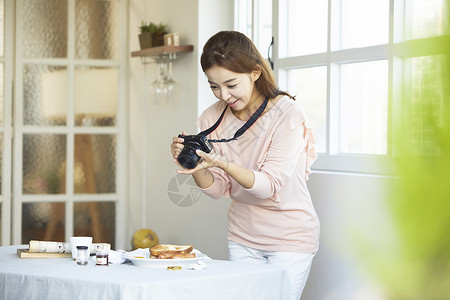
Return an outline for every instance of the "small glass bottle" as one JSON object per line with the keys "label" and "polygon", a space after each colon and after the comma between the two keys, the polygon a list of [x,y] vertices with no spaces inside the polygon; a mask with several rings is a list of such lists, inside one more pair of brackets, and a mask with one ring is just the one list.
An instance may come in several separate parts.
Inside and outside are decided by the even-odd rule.
{"label": "small glass bottle", "polygon": [[76,261],[77,265],[87,265],[88,263],[89,253],[88,246],[77,246],[77,254]]}
{"label": "small glass bottle", "polygon": [[106,250],[100,250],[96,252],[96,266],[108,266],[109,264],[109,258],[108,251]]}

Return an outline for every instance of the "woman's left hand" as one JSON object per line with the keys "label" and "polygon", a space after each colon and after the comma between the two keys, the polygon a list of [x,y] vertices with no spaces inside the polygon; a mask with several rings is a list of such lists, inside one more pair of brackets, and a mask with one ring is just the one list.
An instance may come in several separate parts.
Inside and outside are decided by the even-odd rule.
{"label": "woman's left hand", "polygon": [[197,165],[194,169],[186,169],[178,170],[177,173],[184,174],[191,174],[203,169],[211,168],[212,167],[217,167],[221,168],[230,162],[224,157],[213,152],[211,153],[207,153],[203,151],[199,150],[196,150],[196,153],[201,159]]}

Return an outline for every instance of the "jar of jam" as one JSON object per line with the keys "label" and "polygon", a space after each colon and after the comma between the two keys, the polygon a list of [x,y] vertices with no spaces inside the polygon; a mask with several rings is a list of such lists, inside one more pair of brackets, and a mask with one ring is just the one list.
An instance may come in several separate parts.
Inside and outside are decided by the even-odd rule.
{"label": "jar of jam", "polygon": [[108,251],[106,250],[100,250],[96,252],[96,266],[108,266],[109,264],[109,258]]}

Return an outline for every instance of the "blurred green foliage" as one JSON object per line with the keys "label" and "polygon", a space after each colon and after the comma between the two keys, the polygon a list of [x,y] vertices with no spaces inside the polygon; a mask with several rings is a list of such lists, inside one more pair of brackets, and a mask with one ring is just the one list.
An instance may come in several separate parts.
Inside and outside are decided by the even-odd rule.
{"label": "blurred green foliage", "polygon": [[[431,47],[438,55],[408,59],[412,67],[412,81],[401,87],[403,89],[401,118],[396,120],[402,124],[396,127],[398,131],[393,133],[394,165],[397,177],[387,191],[386,204],[389,215],[385,218],[392,222],[392,239],[383,246],[383,250],[375,253],[367,243],[364,245],[364,255],[367,269],[378,278],[389,299],[424,299],[428,300],[441,299],[450,299],[450,56],[450,44],[446,38],[445,43],[441,40]],[[446,11],[446,23],[450,20]],[[415,69],[419,71],[414,74]]]}
{"label": "blurred green foliage", "polygon": [[[392,299],[450,299],[450,135],[450,66],[448,57],[442,57],[426,67],[434,68],[429,72],[423,70],[423,80],[417,96],[418,101],[414,102],[404,99],[403,104],[409,106],[404,115],[403,132],[396,135],[395,145],[396,153],[396,168],[399,179],[395,180],[387,198],[394,226],[397,243],[391,254],[395,258],[389,267],[389,271],[384,273]],[[414,117],[406,116],[407,112],[420,111]],[[437,94],[435,82],[441,82],[440,92]]]}

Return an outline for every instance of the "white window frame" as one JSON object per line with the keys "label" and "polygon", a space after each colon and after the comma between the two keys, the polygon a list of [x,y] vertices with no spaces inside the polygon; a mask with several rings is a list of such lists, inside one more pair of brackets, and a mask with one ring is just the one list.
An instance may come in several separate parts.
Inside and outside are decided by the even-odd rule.
{"label": "white window frame", "polygon": [[[274,40],[271,59],[274,63],[274,75],[281,89],[286,89],[287,78],[285,73],[287,69],[305,68],[321,66],[327,67],[327,105],[326,130],[327,140],[325,153],[319,153],[319,157],[313,165],[313,169],[325,172],[344,172],[391,175],[396,173],[392,168],[395,155],[392,142],[395,137],[392,133],[399,132],[393,119],[400,115],[402,94],[401,87],[405,79],[404,72],[403,60],[407,58],[438,54],[430,45],[449,43],[449,36],[434,37],[405,41],[404,34],[405,11],[407,0],[389,0],[389,39],[387,44],[356,48],[335,50],[337,41],[332,40],[339,37],[339,33],[332,32],[332,30],[339,30],[339,12],[336,8],[340,1],[328,0],[328,17],[327,48],[326,52],[300,56],[279,58],[279,20],[285,18],[280,10],[280,0],[273,0],[272,15],[272,29]],[[338,80],[340,64],[375,61],[378,60],[388,60],[388,118],[387,151],[386,155],[339,154],[335,149],[338,144],[331,139],[338,139],[339,115],[338,111],[339,105],[339,87]],[[241,24],[235,23],[236,29]],[[258,18],[252,17],[253,22]],[[254,28],[258,24],[252,23]]]}

